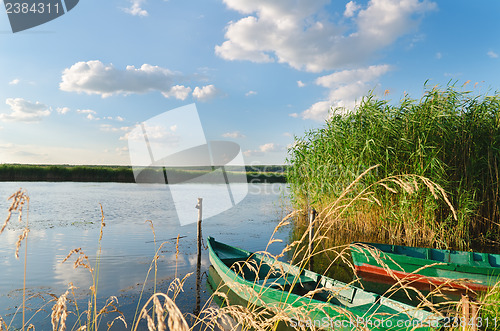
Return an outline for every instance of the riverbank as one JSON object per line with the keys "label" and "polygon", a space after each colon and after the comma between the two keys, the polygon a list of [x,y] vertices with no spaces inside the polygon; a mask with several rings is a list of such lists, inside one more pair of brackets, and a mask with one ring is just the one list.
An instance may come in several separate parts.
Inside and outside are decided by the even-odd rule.
{"label": "riverbank", "polygon": [[[136,181],[132,167],[128,166],[74,165],[42,165],[20,164],[2,164],[0,167],[0,181],[37,181],[60,182],[110,182],[133,183]],[[241,171],[232,171],[231,168],[225,170],[231,178],[232,182],[237,181],[242,181],[246,178],[247,182],[252,183],[286,183],[285,173],[285,166],[277,165],[254,165],[245,167],[246,177],[242,175]],[[209,175],[213,170],[210,168],[171,168],[165,169],[161,167],[145,169],[146,175],[142,178],[148,178],[147,183],[169,183],[165,178],[164,173],[173,174],[177,181],[187,180],[204,176],[204,181],[211,182],[216,179]]]}

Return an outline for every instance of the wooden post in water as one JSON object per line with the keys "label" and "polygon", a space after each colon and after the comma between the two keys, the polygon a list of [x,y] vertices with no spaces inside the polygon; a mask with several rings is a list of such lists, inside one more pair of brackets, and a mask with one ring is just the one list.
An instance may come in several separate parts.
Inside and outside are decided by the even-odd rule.
{"label": "wooden post in water", "polygon": [[313,248],[314,228],[314,223],[317,213],[315,209],[311,207],[309,211],[309,236],[308,247],[309,261],[308,270],[312,270],[314,265],[313,262],[313,255],[312,257],[313,252]]}
{"label": "wooden post in water", "polygon": [[201,265],[201,256],[202,234],[202,230],[201,226],[202,220],[202,198],[198,198],[198,202],[196,206],[198,210],[197,234],[197,256],[196,289],[196,300],[194,314],[197,317],[200,312],[200,298],[201,276],[201,271],[200,273]]}
{"label": "wooden post in water", "polygon": [[198,198],[198,202],[196,206],[196,207],[198,210],[198,218],[197,231],[198,251],[198,261],[201,261],[201,252],[202,234],[202,230],[201,226],[202,220],[202,198]]}

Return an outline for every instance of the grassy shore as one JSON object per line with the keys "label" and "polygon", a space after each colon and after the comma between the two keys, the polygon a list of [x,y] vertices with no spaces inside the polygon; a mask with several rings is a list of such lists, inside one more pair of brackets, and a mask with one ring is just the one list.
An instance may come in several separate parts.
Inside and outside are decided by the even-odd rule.
{"label": "grassy shore", "polygon": [[[64,165],[36,165],[14,164],[2,164],[0,167],[0,181],[50,181],[59,182],[63,181],[84,182],[115,182],[134,183],[136,180],[132,167],[122,166],[96,166],[86,165],[82,166]],[[258,165],[258,166],[246,166],[246,177],[242,176],[233,176],[242,182],[246,178],[247,182],[256,183],[282,183],[286,181],[284,173],[285,166]],[[170,168],[166,170],[168,174],[173,174],[177,181],[183,181],[206,175],[212,172],[212,168]],[[161,167],[144,169],[141,174],[141,178],[147,178],[146,182],[155,183],[165,183],[165,170]],[[229,167],[227,171],[228,176],[235,175],[241,175],[241,172],[232,171]],[[210,176],[206,176],[206,181],[209,182],[215,180]]]}

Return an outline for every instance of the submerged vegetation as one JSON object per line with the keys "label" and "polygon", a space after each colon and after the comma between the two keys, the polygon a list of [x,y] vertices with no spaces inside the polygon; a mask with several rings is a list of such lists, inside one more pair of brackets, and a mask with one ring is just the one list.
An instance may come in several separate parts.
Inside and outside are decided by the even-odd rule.
{"label": "submerged vegetation", "polygon": [[[336,229],[360,240],[364,238],[388,243],[414,245],[466,248],[475,240],[485,243],[498,243],[500,239],[500,181],[498,169],[500,162],[500,93],[482,96],[450,84],[444,89],[436,87],[428,89],[420,100],[415,100],[406,95],[396,106],[370,95],[365,97],[355,111],[344,113],[341,108],[333,112],[323,128],[308,131],[304,137],[298,138],[289,152],[290,167],[286,176],[291,188],[293,202],[299,208],[310,206],[320,210],[341,196],[346,188],[363,172],[370,167],[377,166],[365,175],[356,185],[363,189],[386,178],[396,184],[399,176],[410,174],[414,177],[413,184],[395,194],[396,189],[380,185],[371,187],[370,201],[361,201],[344,213],[342,227]],[[434,183],[446,193],[449,199],[436,199],[436,190],[425,185],[425,180]],[[456,209],[456,215],[450,208],[449,203]]]}

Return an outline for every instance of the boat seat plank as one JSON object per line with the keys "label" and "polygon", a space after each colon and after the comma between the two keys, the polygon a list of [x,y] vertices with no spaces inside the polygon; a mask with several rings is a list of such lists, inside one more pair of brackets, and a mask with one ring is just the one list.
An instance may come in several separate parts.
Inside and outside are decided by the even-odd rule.
{"label": "boat seat plank", "polygon": [[314,280],[306,276],[302,275],[298,277],[296,275],[290,274],[285,277],[270,278],[266,279],[265,278],[258,281],[256,283],[260,285],[263,285],[271,287],[286,286],[286,285],[299,284],[297,285],[308,283],[316,283]]}
{"label": "boat seat plank", "polygon": [[490,267],[492,266],[489,260],[489,254],[485,253],[471,252],[470,253],[469,255],[470,259],[469,263],[474,266],[486,267]]}

